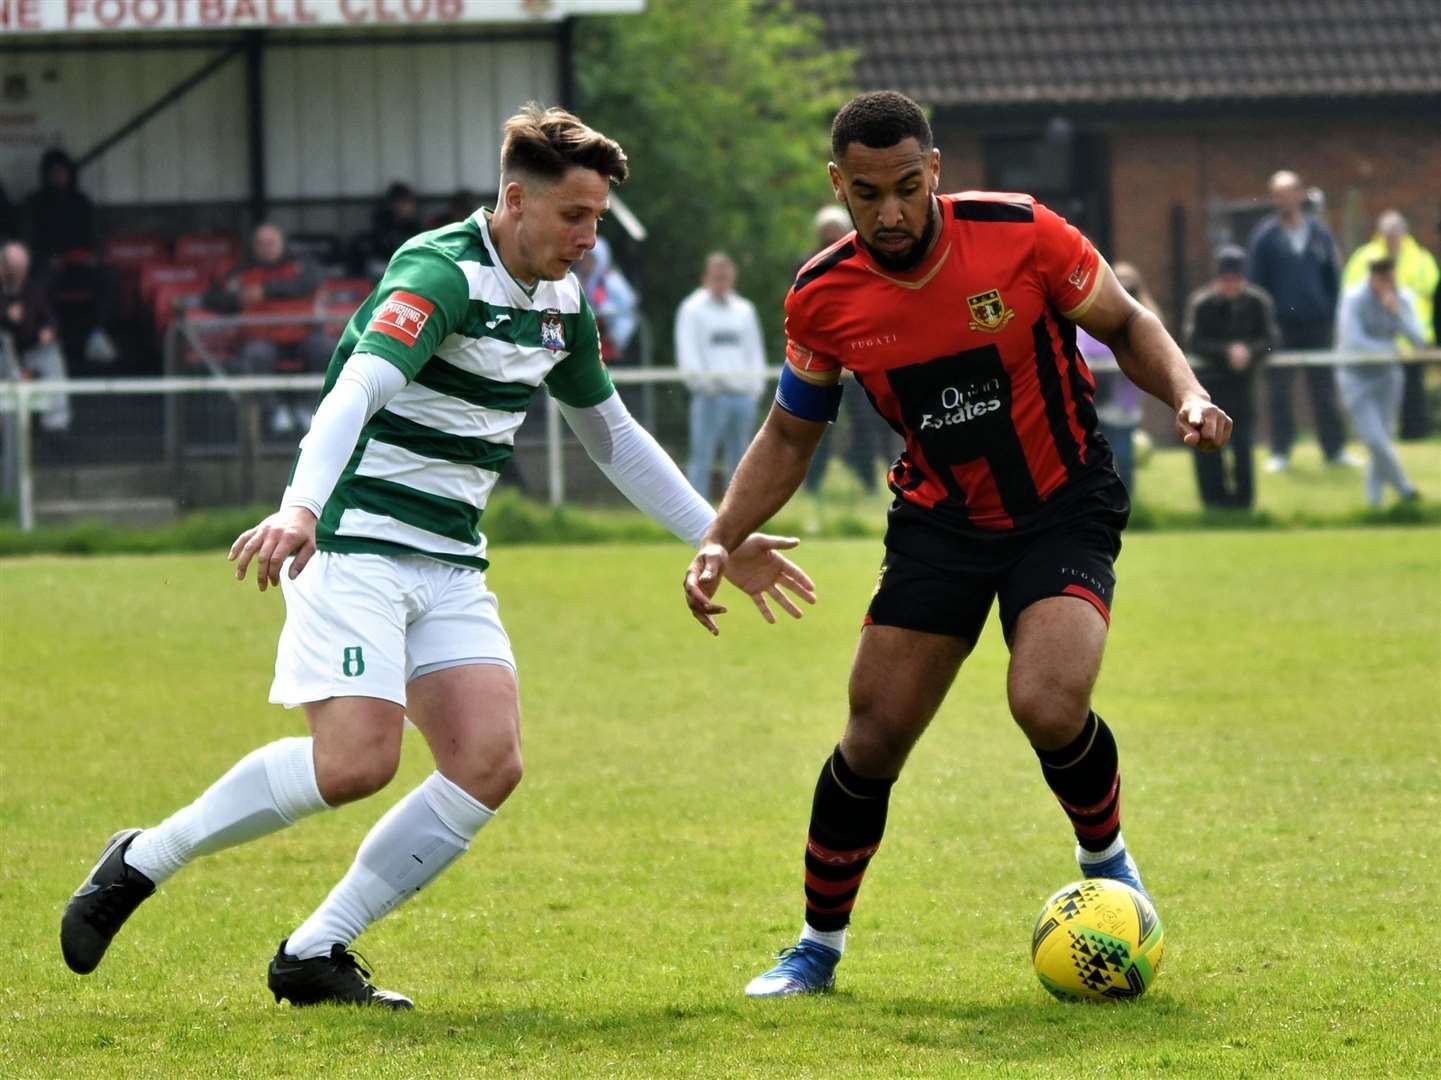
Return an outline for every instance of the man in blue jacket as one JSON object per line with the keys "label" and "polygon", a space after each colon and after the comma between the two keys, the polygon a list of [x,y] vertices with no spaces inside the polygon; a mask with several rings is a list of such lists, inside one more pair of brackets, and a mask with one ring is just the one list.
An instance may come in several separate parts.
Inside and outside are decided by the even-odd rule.
{"label": "man in blue jacket", "polygon": [[[1298,175],[1285,169],[1274,174],[1268,187],[1276,213],[1263,220],[1250,237],[1247,278],[1273,298],[1284,350],[1332,348],[1341,274],[1339,258],[1334,238],[1322,220],[1303,212],[1306,195]],[[1327,365],[1308,365],[1304,370],[1319,442],[1328,464],[1355,465],[1360,463],[1344,451],[1345,431],[1336,400],[1334,367]],[[1294,381],[1292,368],[1267,368],[1271,455],[1266,468],[1272,472],[1286,470],[1295,436],[1292,396]]]}

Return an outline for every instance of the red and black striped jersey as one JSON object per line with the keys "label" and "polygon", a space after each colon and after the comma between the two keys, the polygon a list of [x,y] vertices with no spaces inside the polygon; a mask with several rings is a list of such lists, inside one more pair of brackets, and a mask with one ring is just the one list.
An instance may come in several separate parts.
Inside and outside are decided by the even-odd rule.
{"label": "red and black striped jersey", "polygon": [[992,531],[1020,528],[1078,481],[1109,465],[1109,450],[1098,434],[1092,399],[1096,382],[1076,349],[1074,322],[1093,303],[1102,282],[1102,263],[1091,243],[1073,226],[1026,194],[965,192],[939,196],[940,236],[922,265],[901,274],[881,268],[851,234],[806,263],[786,298],[787,362],[798,376],[818,383],[834,383],[843,368],[852,371],[878,411],[905,440],[905,450],[891,469],[890,485],[899,497],[956,525]]}

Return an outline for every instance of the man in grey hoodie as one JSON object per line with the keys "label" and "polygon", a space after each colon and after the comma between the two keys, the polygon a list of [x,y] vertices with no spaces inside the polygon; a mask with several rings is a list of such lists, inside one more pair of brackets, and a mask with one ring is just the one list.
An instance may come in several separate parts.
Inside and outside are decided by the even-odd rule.
{"label": "man in grey hoodie", "polygon": [[[1390,436],[1398,414],[1404,378],[1401,362],[1345,364],[1337,368],[1337,383],[1343,404],[1351,417],[1357,435],[1367,447],[1370,455],[1365,478],[1367,500],[1374,509],[1380,507],[1387,482],[1395,487],[1405,502],[1418,499],[1417,490],[1406,475]],[[1344,350],[1373,353],[1397,353],[1397,337],[1404,337],[1418,347],[1424,347],[1426,339],[1409,292],[1396,286],[1394,260],[1388,256],[1371,260],[1367,280],[1347,293],[1342,299],[1338,321],[1339,347]]]}

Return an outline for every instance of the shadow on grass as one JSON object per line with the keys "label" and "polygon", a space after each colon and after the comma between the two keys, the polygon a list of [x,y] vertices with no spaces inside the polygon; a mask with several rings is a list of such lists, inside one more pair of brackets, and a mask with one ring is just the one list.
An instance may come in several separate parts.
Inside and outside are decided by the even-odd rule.
{"label": "shadow on grass", "polygon": [[828,1052],[843,1060],[861,1057],[873,1064],[910,1053],[983,1054],[989,1059],[1022,1062],[1055,1059],[1058,1039],[1084,1039],[1092,1033],[1108,1042],[1123,1038],[1142,1051],[1151,1038],[1173,1050],[1181,1044],[1206,1040],[1205,1025],[1184,1006],[1163,997],[1116,1005],[1067,1005],[1047,999],[970,1001],[923,997],[871,998],[841,992],[813,999],[682,1005],[585,1013],[582,1007],[438,1007],[388,1016],[330,1008],[289,1012],[266,1023],[277,1043],[298,1040],[314,1052],[344,1046],[357,1051],[370,1039],[394,1056],[441,1054],[484,1059],[539,1052],[561,1056],[580,1054],[635,1060],[677,1054],[714,1063],[728,1057],[758,1066],[813,1053],[819,1031],[827,1032]]}

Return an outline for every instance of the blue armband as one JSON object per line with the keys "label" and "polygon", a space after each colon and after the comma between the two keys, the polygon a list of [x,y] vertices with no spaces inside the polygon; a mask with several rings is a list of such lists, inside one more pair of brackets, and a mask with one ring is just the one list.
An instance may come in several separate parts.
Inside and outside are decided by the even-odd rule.
{"label": "blue armband", "polygon": [[775,399],[777,405],[787,412],[803,420],[833,423],[837,418],[843,391],[839,383],[828,386],[821,386],[807,381],[794,373],[790,366],[786,364],[781,373]]}

